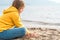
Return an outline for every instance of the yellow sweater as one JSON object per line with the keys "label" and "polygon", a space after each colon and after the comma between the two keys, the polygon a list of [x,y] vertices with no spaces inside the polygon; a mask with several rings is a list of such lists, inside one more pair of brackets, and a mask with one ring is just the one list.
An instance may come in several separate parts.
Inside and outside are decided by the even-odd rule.
{"label": "yellow sweater", "polygon": [[2,12],[4,13],[3,14],[0,18],[0,32],[5,31],[3,30],[7,30],[14,27],[14,26],[19,27],[23,27],[24,26],[21,21],[18,11],[15,7],[12,6],[10,7]]}

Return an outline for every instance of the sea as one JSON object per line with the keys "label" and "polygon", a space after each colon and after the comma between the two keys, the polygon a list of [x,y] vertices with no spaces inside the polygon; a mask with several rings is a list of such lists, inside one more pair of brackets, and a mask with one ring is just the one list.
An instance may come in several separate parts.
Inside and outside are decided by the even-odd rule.
{"label": "sea", "polygon": [[[38,28],[36,27],[41,27],[45,28],[43,27],[49,28],[60,29],[60,6],[25,6],[24,10],[21,14],[21,18],[23,23],[26,27],[31,27],[29,28],[33,27]],[[3,10],[7,9],[10,5],[1,5],[0,8],[0,15],[4,14],[3,13]]]}

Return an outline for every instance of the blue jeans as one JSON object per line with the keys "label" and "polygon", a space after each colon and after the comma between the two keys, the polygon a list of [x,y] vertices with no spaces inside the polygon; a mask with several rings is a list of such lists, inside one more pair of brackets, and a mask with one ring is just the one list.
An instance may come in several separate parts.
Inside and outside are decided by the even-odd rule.
{"label": "blue jeans", "polygon": [[12,39],[17,37],[21,37],[20,38],[24,36],[26,32],[26,29],[24,28],[14,28],[12,29],[6,30],[2,32],[0,32],[0,39]]}

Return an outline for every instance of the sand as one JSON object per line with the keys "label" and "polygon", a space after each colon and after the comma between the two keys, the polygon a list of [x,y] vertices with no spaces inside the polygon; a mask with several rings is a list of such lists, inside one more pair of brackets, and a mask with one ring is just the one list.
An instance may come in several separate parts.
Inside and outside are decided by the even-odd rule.
{"label": "sand", "polygon": [[39,36],[38,38],[24,38],[26,37],[14,39],[12,40],[60,40],[60,30],[56,29],[52,29],[44,28],[27,28],[32,32],[36,32],[40,35]]}

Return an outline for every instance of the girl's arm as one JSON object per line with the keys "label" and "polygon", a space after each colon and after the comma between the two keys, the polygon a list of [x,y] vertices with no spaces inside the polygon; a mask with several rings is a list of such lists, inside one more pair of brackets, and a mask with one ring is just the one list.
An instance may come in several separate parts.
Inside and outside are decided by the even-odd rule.
{"label": "girl's arm", "polygon": [[[19,28],[24,27],[24,26],[19,15],[17,13],[13,13],[12,15],[11,13],[12,22],[14,23],[17,28]],[[29,34],[30,32],[25,26],[26,32],[26,34]]]}

